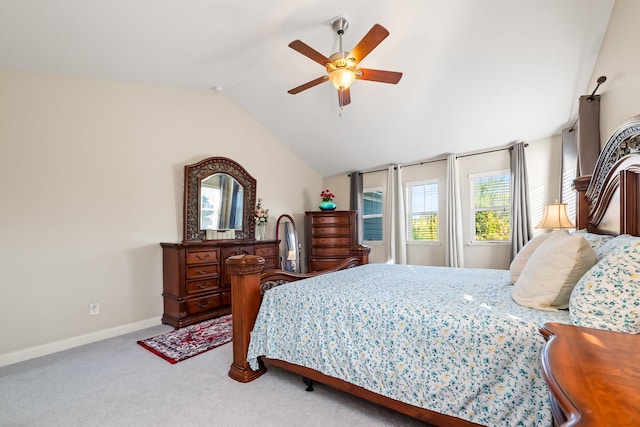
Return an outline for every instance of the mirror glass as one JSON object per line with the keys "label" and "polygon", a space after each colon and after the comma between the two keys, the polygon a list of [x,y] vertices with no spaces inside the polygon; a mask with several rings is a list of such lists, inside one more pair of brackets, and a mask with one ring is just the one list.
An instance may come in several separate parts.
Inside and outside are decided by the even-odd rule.
{"label": "mirror glass", "polygon": [[300,249],[295,222],[291,216],[284,214],[278,218],[276,226],[276,240],[280,240],[280,261],[281,269],[290,272],[297,273],[301,273],[300,260]]}
{"label": "mirror glass", "polygon": [[205,230],[209,229],[216,230],[242,230],[243,206],[243,187],[234,178],[227,174],[217,173],[202,179],[200,189],[200,230]]}
{"label": "mirror glass", "polygon": [[234,239],[252,239],[255,235],[255,223],[252,214],[256,201],[256,181],[241,165],[230,159],[222,157],[211,157],[194,164],[185,166],[184,181],[185,186],[184,199],[184,233],[183,241],[194,241],[205,240],[206,235],[205,230],[235,230]]}

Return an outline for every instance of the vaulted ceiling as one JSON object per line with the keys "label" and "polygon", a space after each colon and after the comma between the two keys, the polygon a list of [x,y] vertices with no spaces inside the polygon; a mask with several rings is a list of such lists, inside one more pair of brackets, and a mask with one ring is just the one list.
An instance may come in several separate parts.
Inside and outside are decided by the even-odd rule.
{"label": "vaulted ceiling", "polygon": [[[515,140],[531,140],[550,136],[575,119],[578,96],[593,90],[592,73],[615,0],[250,0],[240,1],[200,0],[3,0],[0,4],[0,67],[5,68],[212,90],[212,96],[228,96],[321,175],[330,176],[353,170],[370,170],[392,163],[407,163],[437,157],[448,152],[461,153],[501,146]],[[339,50],[338,37],[329,24],[337,16],[345,16],[350,24],[343,38],[344,50],[349,52],[376,22],[384,26],[391,34],[362,61],[362,67],[404,72],[398,85],[358,80],[351,86],[351,104],[339,110],[337,91],[327,82],[292,96],[287,90],[326,74],[322,66],[288,47],[289,42],[299,39],[327,57]]]}

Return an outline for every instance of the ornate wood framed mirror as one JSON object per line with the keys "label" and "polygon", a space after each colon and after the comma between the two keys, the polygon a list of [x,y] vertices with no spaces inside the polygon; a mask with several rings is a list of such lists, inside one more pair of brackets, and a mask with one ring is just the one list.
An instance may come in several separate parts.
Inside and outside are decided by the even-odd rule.
{"label": "ornate wood framed mirror", "polygon": [[197,241],[205,239],[207,229],[216,230],[232,230],[236,239],[243,239],[254,238],[255,232],[255,225],[253,219],[253,211],[256,200],[256,180],[238,163],[230,159],[222,157],[211,157],[194,164],[185,166],[184,181],[184,220],[183,241]]}

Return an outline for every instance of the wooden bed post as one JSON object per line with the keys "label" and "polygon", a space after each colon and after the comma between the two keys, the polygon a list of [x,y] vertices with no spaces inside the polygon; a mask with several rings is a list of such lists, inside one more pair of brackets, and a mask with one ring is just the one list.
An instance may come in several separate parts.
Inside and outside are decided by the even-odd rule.
{"label": "wooden bed post", "polygon": [[574,187],[577,192],[576,215],[576,230],[588,229],[589,203],[585,195],[586,191],[591,179],[592,175],[586,175],[576,178],[574,181]]}
{"label": "wooden bed post", "polygon": [[368,264],[368,258],[371,250],[371,246],[359,245],[355,245],[350,248],[350,252],[353,257],[359,258],[360,265]]}
{"label": "wooden bed post", "polygon": [[231,275],[232,299],[233,345],[233,361],[228,375],[234,380],[245,383],[254,380],[263,374],[267,369],[261,364],[257,371],[253,371],[246,360],[250,338],[250,334],[253,329],[260,305],[260,275],[265,262],[263,257],[252,255],[239,255],[230,257],[226,261],[227,268]]}

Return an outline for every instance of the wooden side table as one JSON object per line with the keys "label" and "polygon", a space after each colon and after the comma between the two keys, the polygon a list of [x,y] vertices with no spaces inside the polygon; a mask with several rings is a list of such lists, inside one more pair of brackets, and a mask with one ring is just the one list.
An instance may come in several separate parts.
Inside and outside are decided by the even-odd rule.
{"label": "wooden side table", "polygon": [[555,323],[547,323],[538,328],[547,341],[543,349],[541,359],[543,376],[549,389],[553,414],[557,425],[566,426],[640,426],[640,336]]}

